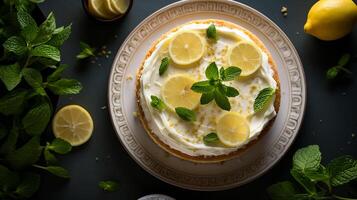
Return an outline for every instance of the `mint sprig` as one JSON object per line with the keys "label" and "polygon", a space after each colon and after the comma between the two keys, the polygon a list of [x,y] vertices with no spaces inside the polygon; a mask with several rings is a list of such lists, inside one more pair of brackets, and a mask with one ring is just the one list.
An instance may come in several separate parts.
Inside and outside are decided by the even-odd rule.
{"label": "mint sprig", "polygon": [[182,119],[186,121],[187,121],[191,122],[196,121],[196,116],[195,112],[189,109],[182,107],[176,107],[175,110],[176,114]]}
{"label": "mint sprig", "polygon": [[161,63],[159,69],[159,75],[161,76],[167,71],[169,64],[170,59],[168,57],[164,57],[161,61]]}
{"label": "mint sprig", "polygon": [[158,97],[153,95],[151,97],[151,101],[150,103],[152,107],[159,111],[161,111],[165,109],[166,108],[166,104]]}
{"label": "mint sprig", "polygon": [[357,179],[357,160],[349,156],[342,156],[333,160],[326,166],[321,164],[322,157],[318,145],[311,145],[304,148],[300,149],[294,154],[293,159],[291,174],[296,181],[304,190],[299,190],[292,182],[286,181],[277,183],[271,186],[267,189],[268,193],[272,200],[291,199],[352,199],[350,198],[342,197],[336,194],[334,188],[335,187],[343,185],[353,180]]}
{"label": "mint sprig", "polygon": [[275,93],[275,89],[271,88],[272,87],[269,87],[265,88],[260,91],[255,99],[254,104],[254,112],[259,112],[263,110],[267,105],[270,101],[270,100],[273,96]]}
{"label": "mint sprig", "polygon": [[222,84],[224,82],[233,80],[240,75],[241,69],[237,67],[232,66],[225,69],[222,66],[219,71],[215,62],[213,62],[206,68],[205,73],[207,80],[197,82],[192,85],[191,90],[202,94],[201,97],[200,102],[202,105],[207,104],[213,100],[215,100],[216,104],[221,108],[228,111],[232,108],[231,107],[228,97],[234,97],[239,95],[238,90],[233,87]]}
{"label": "mint sprig", "polygon": [[326,78],[330,80],[331,80],[337,77],[338,74],[342,71],[348,74],[351,74],[352,72],[346,68],[345,67],[348,63],[351,57],[351,55],[346,53],[347,54],[342,55],[340,59],[339,60],[337,65],[330,68],[326,71]]}
{"label": "mint sprig", "polygon": [[203,137],[203,140],[206,145],[210,145],[215,144],[219,141],[219,139],[216,133],[212,132],[213,133],[210,133]]}
{"label": "mint sprig", "polygon": [[211,39],[215,41],[218,39],[216,28],[214,24],[212,24],[207,28],[206,32],[207,38]]}
{"label": "mint sprig", "polygon": [[113,192],[118,190],[119,189],[119,185],[117,181],[113,181],[110,180],[106,181],[100,181],[98,185],[98,187],[105,191],[109,192]]}
{"label": "mint sprig", "polygon": [[92,47],[88,44],[84,42],[80,42],[80,46],[81,52],[75,57],[78,59],[84,59],[88,57],[95,56],[95,53],[96,49]]}

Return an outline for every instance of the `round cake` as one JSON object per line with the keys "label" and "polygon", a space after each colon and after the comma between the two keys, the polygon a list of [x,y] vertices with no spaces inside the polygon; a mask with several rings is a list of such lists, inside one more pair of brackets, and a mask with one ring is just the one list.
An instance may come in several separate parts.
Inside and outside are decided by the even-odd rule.
{"label": "round cake", "polygon": [[146,131],[156,144],[169,153],[182,159],[202,163],[208,163],[224,161],[233,158],[251,147],[269,128],[274,120],[279,108],[280,102],[279,80],[275,63],[272,57],[261,41],[249,31],[235,24],[221,20],[209,19],[189,22],[173,29],[163,35],[155,42],[147,53],[137,74],[137,88],[136,92],[138,109],[138,116]]}

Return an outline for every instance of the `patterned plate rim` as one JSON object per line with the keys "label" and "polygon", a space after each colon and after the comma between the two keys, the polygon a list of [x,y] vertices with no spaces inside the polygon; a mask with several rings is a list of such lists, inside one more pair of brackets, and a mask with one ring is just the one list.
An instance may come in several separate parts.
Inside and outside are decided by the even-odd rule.
{"label": "patterned plate rim", "polygon": [[[276,24],[263,14],[256,10],[242,3],[224,0],[183,0],[168,5],[158,10],[143,20],[140,24],[135,27],[122,44],[117,53],[112,66],[108,86],[108,104],[110,112],[111,120],[119,140],[131,157],[144,169],[152,175],[167,183],[187,189],[205,191],[213,191],[229,189],[245,184],[261,176],[276,164],[283,156],[296,138],[304,116],[306,104],[306,96],[307,92],[305,76],[301,61],[297,52],[293,44],[281,29]],[[245,22],[255,26],[261,26],[272,31],[271,42],[282,51],[290,51],[290,55],[283,55],[279,51],[287,68],[289,76],[289,85],[291,92],[289,104],[289,112],[287,121],[287,125],[270,152],[260,156],[255,161],[256,166],[263,166],[261,167],[246,167],[241,174],[233,177],[222,178],[221,183],[216,182],[218,179],[214,177],[203,177],[197,176],[188,178],[180,176],[189,174],[178,174],[171,169],[162,167],[157,161],[151,159],[151,157],[143,147],[135,141],[130,132],[125,115],[123,114],[121,93],[125,71],[127,67],[127,62],[131,57],[131,53],[138,47],[145,36],[138,39],[136,36],[140,35],[140,30],[147,24],[156,20],[165,19],[161,14],[168,13],[166,21],[168,21],[173,18],[168,12],[189,5],[196,5],[195,9],[203,9],[201,10],[186,10],[178,15],[188,15],[196,11],[205,11],[222,12],[225,4],[230,10],[225,10],[226,13],[232,17],[241,17]],[[134,143],[135,150],[134,155],[124,139]],[[114,85],[116,74],[119,79],[116,86],[119,90],[114,90]],[[254,21],[258,17],[261,21]],[[123,138],[128,135],[130,138]],[[148,163],[153,166],[147,166]],[[206,4],[207,6],[199,7]],[[267,159],[270,159],[268,163]]]}

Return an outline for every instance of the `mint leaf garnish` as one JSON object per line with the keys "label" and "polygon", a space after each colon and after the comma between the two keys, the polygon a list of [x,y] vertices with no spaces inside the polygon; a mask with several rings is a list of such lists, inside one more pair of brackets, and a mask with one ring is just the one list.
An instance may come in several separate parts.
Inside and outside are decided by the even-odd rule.
{"label": "mint leaf garnish", "polygon": [[17,55],[23,55],[27,50],[26,41],[20,37],[16,36],[12,36],[4,42],[3,47],[8,51],[13,53]]}
{"label": "mint leaf garnish", "polygon": [[357,161],[350,156],[343,156],[333,160],[329,163],[327,167],[329,172],[331,176],[331,182],[332,186],[339,186],[349,182],[357,178]]}
{"label": "mint leaf garnish", "polygon": [[25,130],[28,134],[33,135],[39,135],[44,131],[48,124],[50,120],[51,114],[51,109],[48,103],[44,102],[32,108],[25,116],[22,120],[22,123]]}
{"label": "mint leaf garnish", "polygon": [[68,170],[64,169],[63,167],[57,166],[50,166],[44,167],[46,166],[32,165],[35,167],[46,171],[58,177],[65,178],[67,179],[71,177],[70,176]]}
{"label": "mint leaf garnish", "polygon": [[169,64],[169,59],[170,58],[166,57],[162,59],[161,62],[159,69],[159,75],[161,76],[165,73],[168,68]]}
{"label": "mint leaf garnish", "polygon": [[99,187],[100,188],[104,190],[104,191],[113,192],[118,190],[119,189],[119,185],[118,182],[114,181],[100,181],[98,185]]}
{"label": "mint leaf garnish", "polygon": [[205,76],[206,74],[207,79],[212,80],[212,79],[215,80],[219,79],[219,75],[218,68],[215,62],[213,62],[206,68],[205,72]]}
{"label": "mint leaf garnish", "polygon": [[349,54],[344,54],[344,56],[343,54],[339,60],[337,65],[330,68],[326,71],[326,78],[330,80],[334,79],[340,72],[341,71],[343,71],[349,74],[353,73],[349,70],[345,68],[345,65],[347,65],[351,57],[351,55]]}
{"label": "mint leaf garnish", "polygon": [[82,90],[82,86],[80,82],[74,79],[61,79],[53,82],[49,82],[47,85],[47,88],[52,92],[55,94],[60,95],[66,95],[77,94]]}
{"label": "mint leaf garnish", "polygon": [[83,59],[91,56],[95,56],[95,48],[90,47],[90,45],[84,42],[80,42],[80,44],[81,52],[75,57],[78,59]]}
{"label": "mint leaf garnish", "polygon": [[230,103],[227,97],[234,97],[240,94],[239,93],[238,90],[230,86],[227,86],[222,83],[224,81],[234,80],[234,78],[240,75],[241,70],[236,67],[230,67],[225,70],[222,66],[219,71],[215,62],[212,62],[206,69],[205,73],[208,80],[202,81],[197,82],[192,85],[191,90],[202,94],[201,98],[200,100],[201,104],[207,104],[214,99],[217,105],[221,108],[229,111],[231,108]]}
{"label": "mint leaf garnish", "polygon": [[219,139],[216,133],[212,132],[213,133],[210,133],[203,137],[203,140],[206,145],[210,145],[214,144],[219,141]]}
{"label": "mint leaf garnish", "polygon": [[207,28],[206,32],[207,38],[211,39],[215,41],[218,39],[217,34],[216,28],[214,24],[212,24]]}
{"label": "mint leaf garnish", "polygon": [[151,106],[159,111],[161,111],[166,108],[166,107],[165,103],[158,97],[153,95],[151,97],[151,103],[150,101]]}
{"label": "mint leaf garnish", "polygon": [[69,37],[71,33],[71,25],[69,25],[59,31],[53,34],[52,38],[46,43],[52,46],[59,47],[60,47]]}
{"label": "mint leaf garnish", "polygon": [[39,188],[40,184],[40,175],[33,173],[25,173],[22,178],[22,180],[20,184],[19,184],[14,192],[16,195],[22,198],[28,198],[32,196]]}
{"label": "mint leaf garnish", "polygon": [[321,152],[319,151],[319,147],[316,145],[310,145],[310,146],[300,149],[294,154],[293,159],[293,168],[298,170],[304,172],[308,170],[316,170],[319,168],[321,160]]}
{"label": "mint leaf garnish", "polygon": [[269,87],[262,89],[259,93],[255,100],[254,105],[254,112],[259,112],[264,109],[269,102],[272,97],[275,93],[275,90],[273,88]]}
{"label": "mint leaf garnish", "polygon": [[18,63],[14,63],[16,64],[0,66],[0,78],[6,87],[8,91],[10,91],[14,89],[21,81],[21,71],[20,66]]}
{"label": "mint leaf garnish", "polygon": [[356,160],[350,156],[342,156],[331,161],[326,167],[321,164],[321,153],[317,145],[310,145],[297,151],[294,155],[293,160],[293,167],[290,172],[291,174],[304,190],[302,193],[301,190],[296,190],[294,185],[290,182],[287,181],[278,183],[271,186],[267,189],[270,197],[274,200],[293,199],[353,199],[346,197],[342,197],[336,194],[334,187],[343,185],[353,180],[357,179],[357,160]]}
{"label": "mint leaf garnish", "polygon": [[37,162],[40,156],[42,151],[42,147],[40,145],[40,140],[38,136],[35,136],[26,143],[21,147],[10,153],[5,156],[5,159],[13,169],[18,169],[16,170],[24,169],[24,168]]}
{"label": "mint leaf garnish", "polygon": [[45,44],[43,44],[41,45],[36,47],[30,52],[32,56],[38,57],[42,57],[51,59],[58,62],[59,60],[60,62],[60,52],[58,48],[56,47]]}
{"label": "mint leaf garnish", "polygon": [[50,144],[45,147],[50,150],[59,154],[66,154],[70,152],[72,148],[71,144],[64,140],[59,138],[55,138]]}
{"label": "mint leaf garnish", "polygon": [[191,122],[196,121],[196,116],[195,112],[189,109],[182,107],[176,107],[175,110],[177,115],[182,119],[186,121],[190,121]]}

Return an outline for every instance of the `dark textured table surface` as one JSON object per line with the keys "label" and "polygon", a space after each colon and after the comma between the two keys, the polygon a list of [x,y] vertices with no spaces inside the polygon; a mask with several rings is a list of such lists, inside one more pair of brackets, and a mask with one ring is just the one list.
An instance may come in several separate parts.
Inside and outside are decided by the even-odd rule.
{"label": "dark textured table surface", "polygon": [[[87,144],[75,149],[72,153],[61,158],[62,164],[70,170],[72,178],[66,181],[49,176],[45,176],[39,192],[33,199],[43,200],[84,199],[88,200],[97,199],[136,199],[147,194],[158,193],[166,194],[181,199],[267,199],[265,189],[270,185],[278,181],[289,179],[289,171],[291,164],[291,158],[296,149],[311,144],[319,144],[325,161],[343,154],[349,154],[357,157],[357,138],[353,138],[352,134],[357,132],[357,41],[357,30],[355,26],[354,33],[341,40],[333,42],[322,42],[303,33],[303,28],[308,10],[315,1],[277,0],[266,1],[246,0],[240,1],[263,13],[276,23],[288,36],[299,52],[305,71],[307,83],[307,105],[304,120],[298,136],[291,148],[281,161],[277,164],[267,173],[258,179],[244,186],[226,191],[214,192],[199,192],[181,189],[162,182],[149,174],[137,165],[120,144],[111,123],[109,114],[107,109],[102,108],[107,105],[107,92],[108,78],[115,53],[130,32],[145,18],[155,11],[175,0],[135,0],[131,11],[122,21],[108,24],[98,23],[88,18],[83,11],[80,0],[48,0],[40,5],[42,11],[46,16],[50,11],[54,12],[59,25],[73,24],[71,37],[63,46],[62,61],[72,66],[65,74],[81,81],[84,86],[82,93],[72,97],[62,97],[59,101],[59,106],[74,103],[82,105],[90,111],[94,120],[95,128],[92,138]],[[75,55],[79,52],[79,41],[85,41],[98,48],[104,45],[114,53],[108,59],[100,58],[97,63],[83,62],[76,61]],[[347,76],[343,75],[333,82],[326,81],[325,72],[327,68],[335,64],[341,55],[346,52],[351,53],[353,58],[348,66],[354,74]],[[98,182],[107,179],[118,180],[120,184],[119,192],[107,193],[97,187]],[[288,10],[288,16],[284,18],[280,12],[281,6],[286,6]]]}

